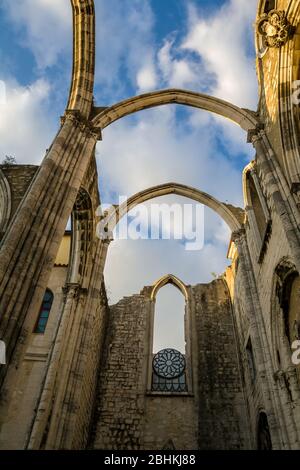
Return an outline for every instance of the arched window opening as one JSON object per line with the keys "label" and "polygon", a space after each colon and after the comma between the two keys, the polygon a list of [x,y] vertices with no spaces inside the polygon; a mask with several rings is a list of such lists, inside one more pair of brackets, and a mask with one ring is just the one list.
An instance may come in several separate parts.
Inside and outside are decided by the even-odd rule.
{"label": "arched window opening", "polygon": [[43,301],[40,310],[37,322],[34,331],[34,333],[39,333],[44,335],[45,331],[49,317],[50,312],[52,305],[54,296],[51,290],[47,289],[44,295]]}
{"label": "arched window opening", "polygon": [[272,444],[270,432],[269,428],[268,419],[266,413],[262,412],[261,412],[259,416],[258,424],[257,437],[257,449],[260,450],[272,450]]}
{"label": "arched window opening", "polygon": [[249,188],[252,206],[254,213],[258,230],[261,238],[261,240],[263,240],[265,236],[267,225],[265,214],[262,205],[257,189],[253,180],[252,176],[250,176],[249,179]]}
{"label": "arched window opening", "polygon": [[153,345],[153,354],[164,348],[175,348],[185,355],[185,329],[184,325],[185,307],[185,299],[181,292],[175,286],[168,284],[160,289],[156,296],[154,322]]}
{"label": "arched window opening", "polygon": [[291,346],[293,342],[300,339],[300,314],[299,310],[300,294],[300,277],[297,272],[293,272],[293,273],[289,275],[285,281],[283,288],[282,297],[282,307],[284,316],[285,332]]}
{"label": "arched window opening", "polygon": [[169,439],[164,445],[162,448],[162,450],[166,451],[170,450],[171,451],[176,450],[174,443],[172,439]]}
{"label": "arched window opening", "polygon": [[275,9],[276,5],[276,0],[266,0],[264,9],[264,13],[269,13],[270,11]]}
{"label": "arched window opening", "polygon": [[256,368],[255,363],[253,350],[252,346],[252,342],[250,338],[249,339],[246,348],[247,357],[249,369],[251,380],[252,383],[254,383],[256,378]]}
{"label": "arched window opening", "polygon": [[271,231],[271,218],[270,213],[264,193],[263,193],[258,175],[256,171],[256,162],[252,162],[244,170],[245,179],[244,180],[244,193],[246,204],[247,217],[250,230],[251,237],[255,246],[257,261],[261,263],[267,248],[267,244]]}
{"label": "arched window opening", "polygon": [[0,365],[5,365],[6,363],[6,346],[5,342],[1,340],[0,343]]}
{"label": "arched window opening", "polygon": [[274,286],[274,297],[272,317],[274,345],[274,350],[275,364],[277,368],[284,371],[288,369],[293,365],[295,366],[298,379],[300,382],[300,366],[293,363],[293,358],[294,342],[300,340],[300,313],[299,309],[300,295],[300,276],[293,262],[286,258],[280,262],[275,271],[276,275]]}
{"label": "arched window opening", "polygon": [[153,336],[152,363],[152,380],[151,387],[152,391],[161,392],[183,392],[187,391],[186,369],[186,352],[185,329],[185,299],[181,292],[174,286],[169,284],[159,290],[156,297],[154,317]]}

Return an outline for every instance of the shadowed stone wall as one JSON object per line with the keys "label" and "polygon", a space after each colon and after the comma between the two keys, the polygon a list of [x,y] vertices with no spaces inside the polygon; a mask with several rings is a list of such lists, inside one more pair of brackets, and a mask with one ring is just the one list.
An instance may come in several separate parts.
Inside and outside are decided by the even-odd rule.
{"label": "shadowed stone wall", "polygon": [[149,369],[151,377],[151,353],[149,349],[151,343],[149,331],[153,304],[149,296],[150,288],[144,288],[140,295],[125,298],[110,308],[110,318],[107,333],[106,352],[99,379],[98,402],[95,418],[93,447],[97,449],[163,449],[171,441],[176,449],[241,449],[249,447],[249,430],[239,366],[239,360],[231,302],[227,288],[223,280],[219,279],[207,285],[199,285],[189,288],[189,297],[186,315],[190,316],[189,329],[191,349],[191,361],[187,361],[190,376],[188,393],[175,394],[150,392]]}
{"label": "shadowed stone wall", "polygon": [[198,444],[200,449],[238,449],[249,448],[249,427],[248,423],[240,371],[239,354],[236,336],[235,323],[233,318],[231,301],[225,283],[220,279],[206,285],[198,285],[192,288],[195,308],[195,316],[197,336],[198,362],[197,369],[198,387]]}

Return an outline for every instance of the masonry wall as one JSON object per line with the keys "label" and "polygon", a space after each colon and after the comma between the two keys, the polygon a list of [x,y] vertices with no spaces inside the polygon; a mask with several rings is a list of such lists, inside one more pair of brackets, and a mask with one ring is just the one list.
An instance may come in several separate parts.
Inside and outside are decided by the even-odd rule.
{"label": "masonry wall", "polygon": [[196,323],[198,358],[197,370],[198,416],[198,445],[200,449],[239,449],[250,448],[250,433],[242,380],[238,344],[236,336],[236,330],[230,297],[225,282],[217,280],[207,285],[198,285],[192,288],[195,310],[194,314]]}
{"label": "masonry wall", "polygon": [[39,167],[34,165],[17,165],[0,165],[0,168],[2,171],[9,184],[11,193],[11,217],[14,215],[30,184]]}
{"label": "masonry wall", "polygon": [[92,447],[98,449],[145,449],[160,450],[172,443],[176,449],[241,449],[250,447],[249,428],[241,378],[238,352],[230,296],[224,281],[220,279],[206,285],[200,285],[190,288],[186,315],[190,315],[189,330],[192,334],[190,338],[191,353],[189,389],[187,393],[178,394],[154,393],[150,391],[149,370],[151,364],[149,347],[150,343],[149,329],[151,324],[152,304],[149,294],[151,288],[146,288],[138,295],[123,299],[117,305],[110,307],[110,317],[107,333],[106,352],[99,381],[97,410],[95,414]]}
{"label": "masonry wall", "polygon": [[46,370],[48,357],[53,345],[55,334],[59,319],[60,308],[63,296],[62,287],[64,285],[67,273],[67,267],[54,267],[48,285],[54,295],[54,299],[46,329],[44,334],[37,334],[29,331],[30,340],[23,362],[15,356],[15,370],[8,378],[6,387],[1,396],[0,409],[0,449],[24,449],[29,434],[36,405],[41,389]]}
{"label": "masonry wall", "polygon": [[147,324],[147,305],[143,296],[138,295],[130,298],[125,298],[116,305],[110,308],[105,349],[99,380],[98,400],[95,418],[95,426],[92,447],[99,449],[140,449],[142,445],[142,432],[145,403],[145,389],[146,373],[144,369],[145,359],[145,347]]}

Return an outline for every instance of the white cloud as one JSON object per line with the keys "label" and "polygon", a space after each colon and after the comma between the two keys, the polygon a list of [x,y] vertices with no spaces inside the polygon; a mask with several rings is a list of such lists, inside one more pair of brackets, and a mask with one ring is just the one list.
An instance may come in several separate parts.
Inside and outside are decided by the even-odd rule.
{"label": "white cloud", "polygon": [[197,76],[195,72],[196,67],[193,63],[189,63],[187,60],[181,59],[177,59],[172,57],[172,53],[173,41],[167,40],[166,39],[165,43],[158,53],[158,64],[163,78],[169,87],[180,88],[188,88],[196,83],[197,79]]}
{"label": "white cloud", "polygon": [[96,51],[96,95],[97,101],[102,104],[104,100],[111,102],[127,97],[126,92],[129,84],[140,92],[156,87],[156,73],[154,63],[153,37],[154,17],[148,0],[141,1],[137,0],[98,0],[95,2],[96,14],[97,46]]}
{"label": "white cloud", "polygon": [[182,45],[182,49],[190,50],[198,54],[202,59],[201,65],[207,72],[215,76],[215,83],[212,89],[212,94],[243,107],[257,108],[257,83],[253,55],[249,54],[249,41],[254,41],[254,32],[252,27],[255,17],[257,0],[230,0],[211,16],[207,18],[200,17],[193,5],[189,8],[190,24],[189,32]]}
{"label": "white cloud", "polygon": [[30,49],[34,55],[39,68],[43,68],[54,65],[60,56],[67,52],[70,53],[72,45],[72,38],[71,34],[72,20],[70,1],[66,0],[2,0],[2,7],[9,18],[15,25],[18,28],[22,44]]}
{"label": "white cloud", "polygon": [[[192,127],[188,133],[182,129],[182,120],[176,120],[176,107],[169,106],[142,112],[133,123],[131,118],[126,118],[104,130],[104,138],[98,147],[99,172],[101,176],[100,188],[103,202],[119,202],[108,198],[114,193],[128,196],[151,186],[172,181],[189,185],[208,192],[223,201],[227,200],[237,205],[242,204],[240,172],[219,153],[217,135],[211,119],[203,118],[202,127]],[[111,294],[111,301],[115,302],[122,296],[139,292],[143,285],[150,284],[163,275],[170,273],[177,275],[185,282],[192,284],[209,281],[213,272],[222,273],[228,263],[226,256],[230,236],[228,227],[208,210],[205,217],[205,226],[206,244],[203,250],[198,252],[189,252],[184,249],[184,245],[175,241],[115,241],[109,251],[105,275]],[[191,202],[184,198],[167,196],[152,201],[152,203]]]}
{"label": "white cloud", "polygon": [[155,89],[155,88],[157,84],[157,78],[155,69],[153,64],[149,63],[151,64],[147,64],[137,72],[137,85],[139,93],[146,92],[146,91]]}
{"label": "white cloud", "polygon": [[[185,250],[183,245],[175,241],[169,240],[164,241],[144,240],[135,241],[129,240],[116,241],[111,243],[108,254],[108,261],[105,271],[105,279],[108,289],[108,293],[110,304],[114,303],[124,296],[132,295],[139,292],[144,286],[151,285],[158,279],[164,275],[170,273],[174,274],[187,284],[195,285],[201,282],[210,282],[213,278],[212,273],[222,274],[226,263],[226,247],[223,243],[219,243],[215,240],[211,243],[207,243],[202,251],[190,252]],[[117,280],[115,273],[118,273]]]}
{"label": "white cloud", "polygon": [[36,164],[40,163],[45,154],[46,148],[50,145],[54,132],[54,125],[49,113],[47,111],[49,105],[48,101],[50,90],[49,84],[44,80],[38,80],[29,87],[23,87],[14,82],[6,82],[6,102],[0,106],[0,162],[7,155],[15,156],[17,163],[25,163]]}
{"label": "white cloud", "polygon": [[183,129],[183,122],[175,119],[176,113],[176,107],[167,106],[140,113],[136,123],[132,124],[131,119],[126,118],[104,130],[103,135],[103,140],[98,146],[101,186],[106,192],[110,190],[129,196],[148,187],[172,181],[193,186],[210,193],[221,200],[228,200],[235,204],[241,204],[241,192],[240,173],[218,150],[217,134],[214,127],[210,125],[187,130]]}

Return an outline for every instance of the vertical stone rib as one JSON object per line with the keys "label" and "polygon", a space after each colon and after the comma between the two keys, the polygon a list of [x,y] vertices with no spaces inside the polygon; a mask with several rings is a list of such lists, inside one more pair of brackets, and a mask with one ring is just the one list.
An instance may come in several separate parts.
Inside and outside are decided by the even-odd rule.
{"label": "vertical stone rib", "polygon": [[71,0],[73,12],[73,25],[74,29],[73,50],[73,64],[72,79],[68,104],[67,108],[71,110],[78,110],[83,118],[89,118],[93,100],[94,72],[95,68],[95,27],[94,4],[94,0]]}
{"label": "vertical stone rib", "polygon": [[[90,294],[87,299],[79,333],[76,353],[73,357],[72,367],[67,386],[63,403],[64,419],[55,424],[62,431],[60,436],[58,432],[55,433],[56,439],[53,448],[78,449],[86,446],[88,436],[84,434],[85,429],[82,420],[87,427],[89,423],[92,411],[91,403],[86,400],[83,393],[81,379],[88,373],[93,376],[92,382],[93,386],[90,391],[91,399],[95,398],[97,374],[101,351],[103,330],[98,331],[95,336],[94,325],[98,320],[92,318],[95,316],[96,306],[99,301],[94,294],[95,291],[100,289],[103,272],[104,261],[107,255],[108,243],[98,240],[95,251],[95,258],[91,275],[89,290]],[[96,349],[98,352],[93,368],[87,368],[88,361],[87,357],[92,354],[94,344],[93,345],[93,338],[97,345]]]}
{"label": "vertical stone rib", "polygon": [[[27,313],[31,312],[33,322],[53,265],[55,257],[78,191],[95,146],[97,138],[71,115],[67,119],[51,150],[44,161],[34,181],[30,192],[21,205],[14,222],[4,238],[0,253],[0,335],[8,345],[7,354],[9,360]],[[1,368],[2,378],[5,368]]]}
{"label": "vertical stone rib", "polygon": [[242,273],[242,286],[244,290],[244,298],[247,299],[247,314],[250,322],[251,336],[257,361],[255,362],[260,365],[258,370],[259,374],[260,389],[262,393],[264,407],[270,421],[270,425],[272,432],[272,442],[275,449],[280,449],[280,438],[278,434],[278,417],[275,411],[274,395],[272,392],[275,387],[274,380],[272,376],[271,357],[268,344],[267,339],[256,282],[245,232],[243,230],[232,235],[238,249],[240,269]]}

